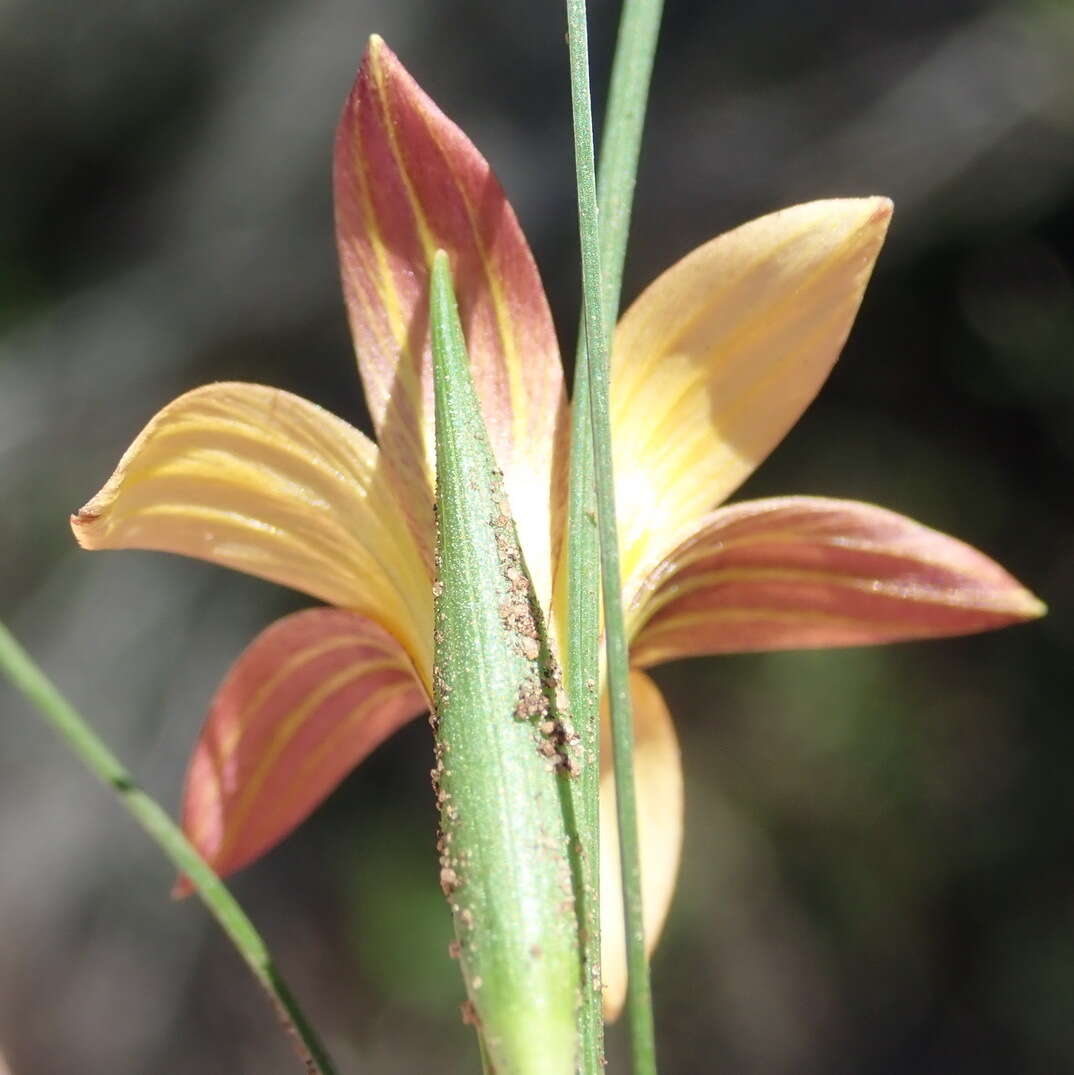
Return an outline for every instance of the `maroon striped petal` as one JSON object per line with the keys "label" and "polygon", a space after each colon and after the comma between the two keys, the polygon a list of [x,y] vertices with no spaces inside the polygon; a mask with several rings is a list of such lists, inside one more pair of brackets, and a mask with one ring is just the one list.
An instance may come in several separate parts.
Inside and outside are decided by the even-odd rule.
{"label": "maroon striped petal", "polygon": [[652,573],[631,605],[630,618],[636,638],[632,651],[633,663],[645,667],[680,657],[719,653],[855,645],[968,634],[1028,620],[1043,614],[1044,606],[994,561],[964,543],[885,509],[859,502],[809,497],[787,497],[753,501],[717,510]]}
{"label": "maroon striped petal", "polygon": [[562,372],[553,323],[535,263],[515,215],[487,161],[421,89],[382,40],[373,37],[338,127],[334,164],[336,226],[344,292],[362,380],[381,449],[395,473],[399,494],[425,550],[432,545],[433,431],[432,382],[427,310],[430,265],[438,247],[449,254],[475,385],[538,594],[546,602],[550,591],[552,463],[566,411]]}
{"label": "maroon striped petal", "polygon": [[[286,616],[263,631],[237,660],[216,694],[188,769],[182,814],[184,832],[219,874],[229,874],[259,857],[304,820],[352,768],[401,725],[429,707],[406,652],[390,634],[369,619],[341,609],[317,608]],[[180,881],[180,894],[189,889]]]}

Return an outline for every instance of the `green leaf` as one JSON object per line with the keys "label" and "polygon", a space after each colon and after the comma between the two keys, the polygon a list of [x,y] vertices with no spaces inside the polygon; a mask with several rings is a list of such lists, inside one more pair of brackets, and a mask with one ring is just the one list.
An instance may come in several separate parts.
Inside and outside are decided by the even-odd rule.
{"label": "green leaf", "polygon": [[434,778],[441,818],[441,883],[453,914],[469,1014],[477,1026],[495,1075],[574,1075],[578,1048],[577,1011],[581,974],[574,891],[575,875],[569,848],[570,786],[581,764],[558,673],[550,655],[545,630],[473,388],[446,255],[438,251],[433,268],[430,313],[434,361],[438,525],[435,606],[434,726],[437,757]]}

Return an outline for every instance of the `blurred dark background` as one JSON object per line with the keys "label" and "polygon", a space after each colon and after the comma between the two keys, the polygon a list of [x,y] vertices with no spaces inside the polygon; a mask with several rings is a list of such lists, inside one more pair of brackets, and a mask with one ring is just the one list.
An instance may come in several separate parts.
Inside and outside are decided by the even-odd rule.
{"label": "blurred dark background", "polygon": [[[1074,722],[1074,556],[1070,473],[1074,455],[1074,8],[1062,1],[828,0],[670,1],[657,65],[625,297],[693,246],[744,219],[811,197],[882,192],[896,201],[894,227],[843,360],[815,406],[739,496],[797,492],[867,498],[956,533],[1002,561],[1053,607],[1042,623],[979,638],[887,648],[687,661],[659,671],[684,743],[688,814],[681,884],[654,967],[661,1057],[666,1075],[1054,1073],[1074,1069]],[[65,518],[97,489],[144,420],[180,391],[212,379],[251,379],[295,390],[360,423],[365,421],[335,273],[329,176],[332,130],[369,32],[378,31],[491,160],[514,200],[548,285],[567,354],[579,309],[563,18],[557,4],[346,0],[98,0],[90,5],[4,0],[0,23],[0,611],[154,793],[175,805],[188,751],[215,683],[246,642],[275,616],[309,602],[266,584],[163,555],[77,553]],[[0,686],[0,1049],[13,1075],[121,1075],[296,1071],[288,1046],[243,968],[196,902],[169,901],[170,874],[155,849],[4,686]],[[476,1051],[456,1012],[462,989],[446,950],[450,924],[435,879],[428,728],[419,721],[379,751],[300,832],[234,883],[348,1073],[476,1072]],[[617,7],[604,0],[591,9],[596,85],[605,83]]]}

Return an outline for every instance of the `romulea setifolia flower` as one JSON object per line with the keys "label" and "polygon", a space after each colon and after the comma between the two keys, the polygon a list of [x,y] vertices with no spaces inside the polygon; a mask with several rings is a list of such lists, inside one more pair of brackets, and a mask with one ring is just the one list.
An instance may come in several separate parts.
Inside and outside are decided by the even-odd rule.
{"label": "romulea setifolia flower", "polygon": [[[382,41],[373,38],[338,127],[334,165],[337,237],[347,311],[377,443],[326,410],[289,393],[255,384],[219,383],[195,389],[163,408],[137,437],[104,487],[71,521],[79,543],[89,549],[152,548],[202,558],[292,587],[330,605],[292,614],[266,628],[237,660],[214,698],[191,760],[182,812],[186,833],[220,873],[230,873],[260,856],[301,822],[348,772],[403,723],[427,710],[433,695],[434,439],[428,312],[430,267],[437,248],[449,254],[474,383],[534,589],[554,641],[562,618],[567,409],[556,336],[535,264],[513,211],[484,158],[423,92]],[[655,944],[672,895],[681,843],[682,793],[678,747],[665,701],[644,669],[680,657],[741,651],[868,644],[970,633],[1040,616],[1042,604],[993,561],[959,541],[872,504],[793,495],[720,506],[787,433],[825,380],[847,337],[892,214],[886,198],[817,201],[770,214],[705,243],[662,274],[622,315],[612,347],[611,410],[625,610],[630,633],[645,906],[649,944]],[[606,1009],[613,1016],[623,1003],[625,977],[610,770],[602,786],[603,969]]]}

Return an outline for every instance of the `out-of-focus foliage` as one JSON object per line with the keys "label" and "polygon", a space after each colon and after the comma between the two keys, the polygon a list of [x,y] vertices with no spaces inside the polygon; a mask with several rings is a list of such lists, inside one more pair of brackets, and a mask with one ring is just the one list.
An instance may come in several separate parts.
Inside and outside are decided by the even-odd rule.
{"label": "out-of-focus foliage", "polygon": [[[654,970],[664,1071],[672,1073],[1049,1073],[1074,1067],[1073,723],[1074,553],[1070,473],[1074,455],[1074,10],[1062,2],[671,3],[660,53],[627,280],[627,295],[698,242],[745,219],[803,198],[888,193],[898,207],[891,236],[846,353],[818,402],[744,493],[801,492],[871,499],[963,537],[995,556],[1053,606],[1045,622],[992,636],[895,648],[686,662],[660,673],[683,738],[689,812],[682,884]],[[162,555],[76,553],[65,517],[96,489],[143,421],[181,390],[212,379],[245,378],[291,388],[360,423],[364,418],[335,275],[329,176],[332,129],[368,33],[378,30],[495,164],[534,244],[569,354],[578,287],[562,16],[540,4],[148,1],[58,5],[6,0],[0,21],[0,610],[154,792],[175,803],[186,757],[212,687],[255,630],[301,601],[270,586]],[[0,748],[0,1050],[15,1075],[293,1071],[293,1058],[245,972],[195,903],[170,904],[166,869],[139,833],[4,689]],[[436,879],[428,728],[418,722],[379,751],[294,838],[235,883],[347,1071],[475,1071],[476,1056],[452,1006],[463,998]],[[605,76],[616,11],[593,4],[596,84]]]}

